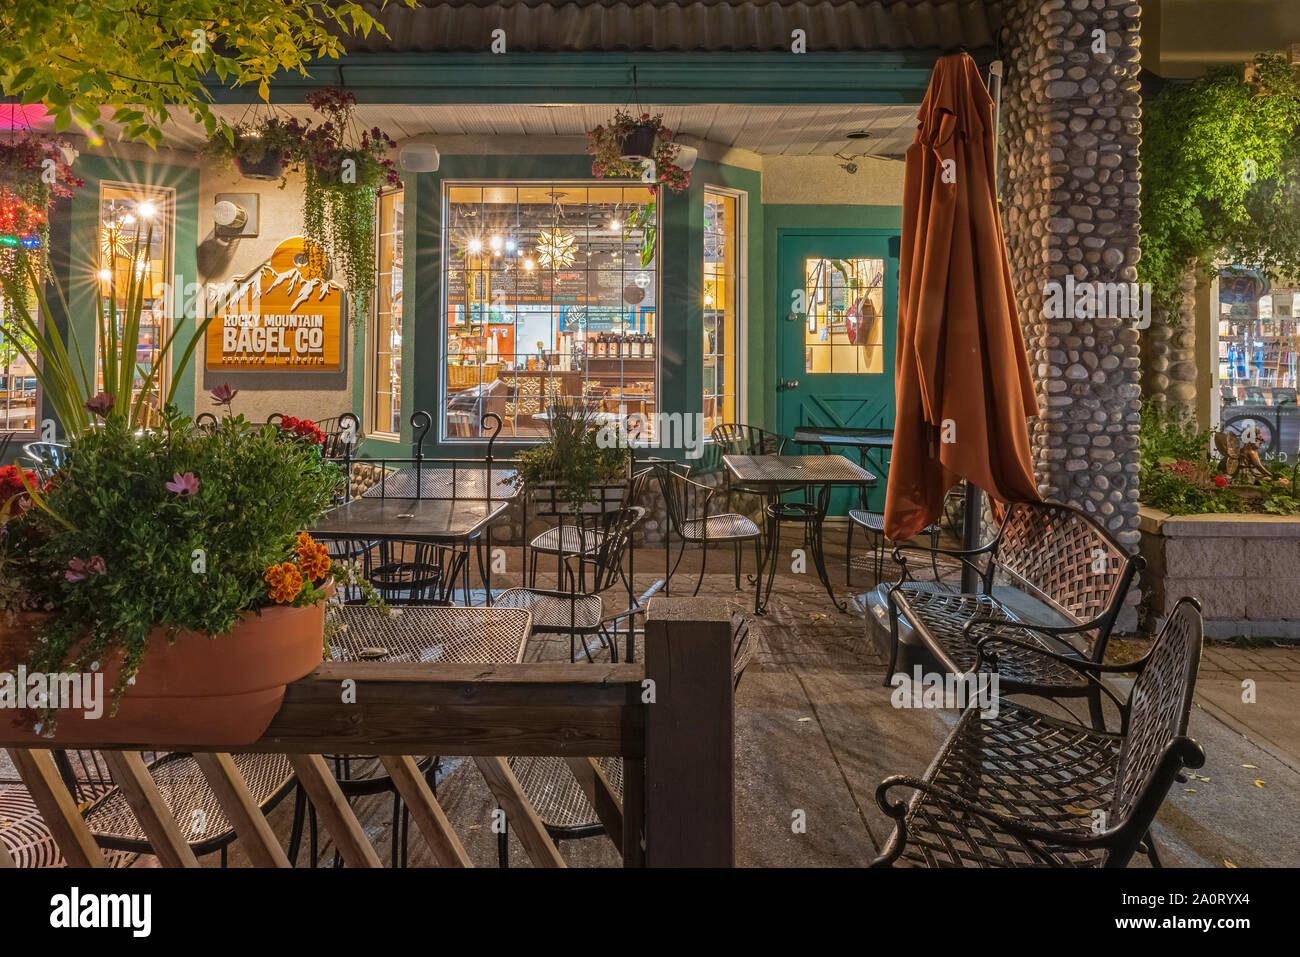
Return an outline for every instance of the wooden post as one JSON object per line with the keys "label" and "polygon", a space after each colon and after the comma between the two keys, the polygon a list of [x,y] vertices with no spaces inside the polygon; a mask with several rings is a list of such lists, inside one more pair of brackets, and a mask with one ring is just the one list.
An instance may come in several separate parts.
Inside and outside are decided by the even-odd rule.
{"label": "wooden post", "polygon": [[8,748],[9,756],[53,837],[69,867],[106,867],[105,860],[66,786],[58,773],[50,751]]}
{"label": "wooden post", "polygon": [[645,812],[645,864],[651,866],[734,867],[734,735],[731,616],[724,604],[714,600],[655,598],[650,601],[646,633],[646,678],[653,683],[653,703],[646,703]]}

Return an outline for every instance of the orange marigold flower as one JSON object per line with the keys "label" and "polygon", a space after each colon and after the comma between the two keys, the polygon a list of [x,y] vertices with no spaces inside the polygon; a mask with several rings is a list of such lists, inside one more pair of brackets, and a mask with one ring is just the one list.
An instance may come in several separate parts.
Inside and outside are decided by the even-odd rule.
{"label": "orange marigold flower", "polygon": [[287,562],[268,567],[263,578],[270,584],[270,597],[278,603],[288,603],[293,601],[302,590],[303,582],[303,576],[296,565]]}
{"label": "orange marigold flower", "polygon": [[299,557],[310,554],[316,545],[316,543],[309,533],[304,531],[297,534],[295,550]]}
{"label": "orange marigold flower", "polygon": [[322,579],[329,573],[332,563],[330,556],[326,547],[319,544],[312,544],[310,552],[300,548],[298,552],[299,560],[299,566],[304,577],[309,581],[316,581]]}

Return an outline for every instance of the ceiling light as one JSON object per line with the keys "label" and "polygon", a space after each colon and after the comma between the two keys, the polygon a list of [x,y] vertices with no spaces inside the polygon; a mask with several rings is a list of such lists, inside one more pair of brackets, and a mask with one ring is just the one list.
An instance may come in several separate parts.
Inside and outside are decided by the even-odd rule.
{"label": "ceiling light", "polygon": [[503,246],[503,240],[498,236],[495,235],[490,238],[489,243],[490,248],[495,252],[499,252]]}
{"label": "ceiling light", "polygon": [[869,130],[859,129],[857,130],[850,131],[845,134],[847,139],[856,140],[871,138],[873,134]]}
{"label": "ceiling light", "polygon": [[482,244],[481,240],[474,238],[469,241],[468,248],[471,253],[478,254],[482,249]]}
{"label": "ceiling light", "polygon": [[137,212],[142,219],[148,220],[153,219],[157,213],[157,209],[155,205],[152,201],[147,200],[137,204]]}

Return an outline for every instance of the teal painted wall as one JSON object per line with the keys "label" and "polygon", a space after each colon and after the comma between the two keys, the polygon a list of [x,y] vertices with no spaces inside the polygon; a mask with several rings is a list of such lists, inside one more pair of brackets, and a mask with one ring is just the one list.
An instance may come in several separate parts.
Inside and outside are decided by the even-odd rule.
{"label": "teal painted wall", "polygon": [[99,256],[100,188],[103,182],[174,189],[173,234],[172,301],[172,324],[179,331],[172,353],[172,381],[175,385],[175,404],[186,413],[194,414],[195,358],[180,369],[180,358],[194,330],[195,320],[185,315],[185,286],[197,281],[199,171],[196,167],[169,165],[83,153],[77,159],[76,170],[86,183],[71,199],[71,224],[68,275],[64,284],[69,303],[71,331],[75,334],[88,367],[94,360],[96,339],[95,290]]}
{"label": "teal painted wall", "polygon": [[762,343],[762,364],[756,364],[756,352],[751,347],[750,360],[751,383],[761,374],[762,394],[751,406],[751,411],[757,418],[755,424],[776,430],[779,421],[776,390],[778,354],[774,344],[776,324],[790,311],[789,290],[778,290],[778,259],[782,230],[802,230],[885,229],[901,231],[902,209],[896,206],[852,206],[771,204],[764,207],[763,260],[763,314],[765,320],[756,331],[768,333]]}

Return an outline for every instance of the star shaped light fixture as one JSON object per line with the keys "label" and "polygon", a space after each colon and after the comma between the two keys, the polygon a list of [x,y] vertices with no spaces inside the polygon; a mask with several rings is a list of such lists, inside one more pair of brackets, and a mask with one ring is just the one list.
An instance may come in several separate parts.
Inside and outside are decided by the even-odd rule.
{"label": "star shaped light fixture", "polygon": [[566,268],[574,264],[576,257],[576,241],[574,235],[561,232],[557,227],[549,231],[540,231],[538,235],[537,250],[537,257],[539,264],[556,268]]}

